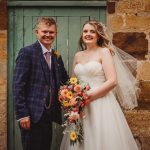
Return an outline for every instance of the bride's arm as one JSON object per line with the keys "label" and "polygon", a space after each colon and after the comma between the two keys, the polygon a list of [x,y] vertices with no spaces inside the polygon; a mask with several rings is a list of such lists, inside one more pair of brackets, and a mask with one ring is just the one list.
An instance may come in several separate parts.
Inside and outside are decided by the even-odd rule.
{"label": "bride's arm", "polygon": [[89,97],[91,101],[104,96],[111,90],[116,86],[117,82],[117,80],[115,68],[113,58],[109,50],[110,49],[105,48],[103,49],[102,49],[100,53],[101,57],[102,65],[104,73],[106,78],[106,82],[103,83],[102,86],[101,86],[97,89],[94,91],[90,93],[89,92]]}

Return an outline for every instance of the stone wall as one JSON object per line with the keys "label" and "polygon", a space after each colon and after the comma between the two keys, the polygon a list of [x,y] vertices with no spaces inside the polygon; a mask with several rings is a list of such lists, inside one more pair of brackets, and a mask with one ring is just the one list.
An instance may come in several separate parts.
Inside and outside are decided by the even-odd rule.
{"label": "stone wall", "polygon": [[125,112],[128,122],[135,137],[137,139],[140,150],[149,150],[150,144],[150,88],[150,0],[108,0],[107,3],[107,24],[109,28],[112,32],[113,43],[119,47],[137,58],[138,60],[137,78],[140,82],[140,86],[141,92],[139,99],[139,106],[137,109],[130,111],[125,111]]}
{"label": "stone wall", "polygon": [[7,16],[6,1],[4,0],[0,0],[0,150],[7,150]]}

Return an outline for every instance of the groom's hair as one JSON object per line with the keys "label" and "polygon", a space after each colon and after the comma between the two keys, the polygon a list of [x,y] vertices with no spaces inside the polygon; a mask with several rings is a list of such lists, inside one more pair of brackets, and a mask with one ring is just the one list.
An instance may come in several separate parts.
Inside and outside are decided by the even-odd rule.
{"label": "groom's hair", "polygon": [[49,26],[54,25],[57,27],[56,21],[51,17],[40,17],[37,22],[35,26],[35,30],[38,28],[39,24],[44,23],[44,24]]}

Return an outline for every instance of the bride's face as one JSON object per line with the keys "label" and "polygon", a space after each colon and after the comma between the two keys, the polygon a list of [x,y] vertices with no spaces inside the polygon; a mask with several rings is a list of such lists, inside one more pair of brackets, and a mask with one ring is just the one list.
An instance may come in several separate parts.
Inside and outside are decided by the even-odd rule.
{"label": "bride's face", "polygon": [[97,46],[98,36],[96,29],[94,28],[95,27],[89,24],[87,24],[83,27],[82,36],[83,42],[86,44],[96,44]]}

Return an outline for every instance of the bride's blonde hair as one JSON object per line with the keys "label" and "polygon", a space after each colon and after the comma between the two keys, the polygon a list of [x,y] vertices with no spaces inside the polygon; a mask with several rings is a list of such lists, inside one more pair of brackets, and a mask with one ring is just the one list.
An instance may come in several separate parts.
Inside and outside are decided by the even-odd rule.
{"label": "bride's blonde hair", "polygon": [[[105,29],[105,25],[100,22],[99,22],[95,20],[89,20],[91,21],[86,21],[83,26],[83,29],[85,25],[88,24],[92,25],[95,29],[97,33],[98,37],[98,41],[97,42],[98,46],[102,47],[106,47],[110,50],[111,54],[115,54],[114,53],[113,49],[110,45],[111,42],[108,36],[105,31],[106,27]],[[85,50],[87,48],[85,43],[84,42],[82,38],[82,33],[79,40],[79,49],[81,50]]]}

